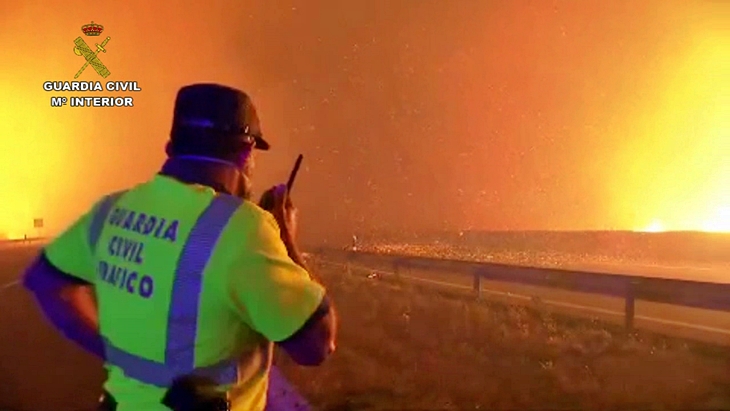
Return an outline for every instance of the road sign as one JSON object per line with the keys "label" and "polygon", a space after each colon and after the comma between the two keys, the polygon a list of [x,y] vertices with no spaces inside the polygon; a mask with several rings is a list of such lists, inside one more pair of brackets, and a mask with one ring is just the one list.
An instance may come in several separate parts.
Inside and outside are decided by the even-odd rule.
{"label": "road sign", "polygon": [[35,218],[33,221],[34,228],[43,228],[44,224],[44,222],[43,218]]}

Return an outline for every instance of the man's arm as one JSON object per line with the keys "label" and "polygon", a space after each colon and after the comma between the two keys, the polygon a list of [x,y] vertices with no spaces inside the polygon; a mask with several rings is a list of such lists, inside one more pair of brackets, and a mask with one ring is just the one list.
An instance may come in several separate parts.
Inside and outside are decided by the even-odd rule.
{"label": "man's arm", "polygon": [[289,245],[290,253],[281,238],[277,224],[269,214],[257,225],[237,266],[241,269],[231,277],[235,305],[245,310],[252,327],[270,340],[279,344],[291,357],[297,363],[303,365],[319,365],[334,351],[336,334],[336,315],[332,304],[323,286],[312,279],[307,271],[303,268],[304,262],[299,252]]}
{"label": "man's arm", "polygon": [[43,252],[27,270],[23,279],[23,284],[34,296],[41,310],[52,325],[65,336],[79,345],[84,349],[99,358],[104,358],[104,349],[103,342],[98,332],[98,320],[92,286],[85,281],[69,275],[57,269],[47,258]]}
{"label": "man's arm", "polygon": [[[324,295],[322,301],[315,311],[307,320],[302,327],[286,340],[279,342],[279,346],[283,348],[294,361],[301,365],[319,365],[331,354],[336,350],[337,318],[333,303],[328,296]],[[292,238],[285,234],[283,239],[287,252],[292,261],[308,272],[311,279],[323,285],[320,279],[314,276],[312,271],[308,267],[304,258]]]}
{"label": "man's arm", "polygon": [[98,318],[93,288],[94,278],[94,270],[92,254],[88,239],[89,222],[92,212],[83,216],[51,243],[47,245],[37,258],[26,271],[23,278],[23,284],[34,296],[45,316],[65,336],[96,356],[103,358],[103,343],[98,331]]}
{"label": "man's arm", "polygon": [[284,233],[281,236],[284,244],[286,248],[288,255],[295,264],[299,266],[306,271],[309,275],[311,279],[324,286],[324,284],[319,277],[315,275],[313,271],[309,268],[307,264],[303,254],[296,245],[295,241],[291,237],[291,236]]}
{"label": "man's arm", "polygon": [[297,364],[307,366],[315,366],[323,363],[326,358],[336,350],[336,338],[337,320],[336,313],[328,297],[325,295],[322,301],[315,312],[309,318],[299,330],[295,332],[292,336],[278,343]]}

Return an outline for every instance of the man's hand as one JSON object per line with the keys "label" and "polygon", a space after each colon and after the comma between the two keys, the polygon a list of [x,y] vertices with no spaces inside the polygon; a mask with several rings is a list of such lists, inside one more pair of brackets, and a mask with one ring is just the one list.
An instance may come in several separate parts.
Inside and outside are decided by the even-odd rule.
{"label": "man's hand", "polygon": [[288,246],[295,241],[298,227],[298,218],[297,210],[294,206],[288,193],[287,185],[281,184],[271,188],[264,193],[260,199],[259,206],[265,210],[269,211],[275,218],[280,228],[283,242]]}
{"label": "man's hand", "polygon": [[281,234],[281,238],[291,259],[298,265],[307,270],[313,279],[321,283],[320,279],[316,278],[309,269],[296,243],[296,237],[298,230],[298,211],[292,202],[285,184],[281,184],[271,188],[264,193],[261,198],[259,204],[260,207],[272,213],[276,220],[280,228]]}

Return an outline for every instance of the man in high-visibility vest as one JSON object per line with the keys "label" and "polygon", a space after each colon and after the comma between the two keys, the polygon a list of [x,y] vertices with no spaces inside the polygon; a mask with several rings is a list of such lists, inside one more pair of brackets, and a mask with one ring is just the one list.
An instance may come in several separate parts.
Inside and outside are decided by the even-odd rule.
{"label": "man in high-visibility vest", "polygon": [[319,365],[335,349],[336,315],[324,287],[310,276],[296,244],[296,214],[283,184],[264,192],[261,204],[274,204],[268,212],[248,200],[254,148],[267,150],[270,146],[262,137],[258,116],[250,98],[242,91],[216,84],[195,84],[181,88],[177,95],[167,160],[159,173],[146,183],[105,196],[45,248],[26,273],[24,282],[49,320],[70,339],[104,360],[109,375],[103,387],[116,404],[116,411],[160,411],[169,409],[160,403],[173,380],[185,375],[199,375],[215,382],[219,390],[227,394],[232,411],[264,410],[274,342],[284,349],[295,362],[304,365]]}

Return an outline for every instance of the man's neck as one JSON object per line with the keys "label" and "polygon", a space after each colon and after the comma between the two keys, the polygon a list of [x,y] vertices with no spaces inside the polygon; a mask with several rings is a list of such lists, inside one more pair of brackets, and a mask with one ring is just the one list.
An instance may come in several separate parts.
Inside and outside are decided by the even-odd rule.
{"label": "man's neck", "polygon": [[217,191],[232,195],[238,195],[238,189],[240,182],[240,172],[233,167],[220,164],[185,159],[173,158],[169,158],[163,165],[159,174],[174,178],[186,184],[197,184],[210,187]]}

